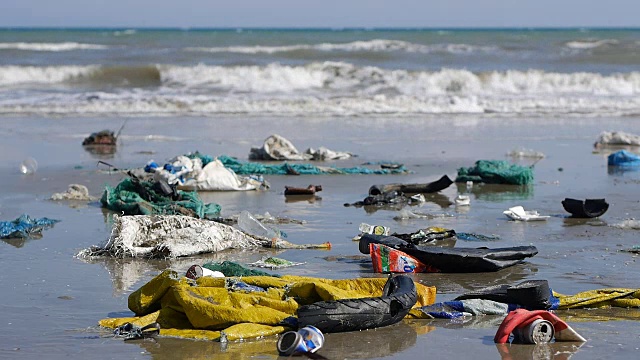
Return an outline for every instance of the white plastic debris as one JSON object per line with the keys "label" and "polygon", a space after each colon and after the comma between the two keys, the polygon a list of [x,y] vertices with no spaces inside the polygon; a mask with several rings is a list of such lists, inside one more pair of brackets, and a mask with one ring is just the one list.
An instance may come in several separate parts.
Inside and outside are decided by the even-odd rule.
{"label": "white plastic debris", "polygon": [[456,206],[469,206],[470,204],[470,197],[467,195],[463,195],[461,194],[456,197],[454,201]]}
{"label": "white plastic debris", "polygon": [[527,211],[521,206],[516,206],[502,212],[506,215],[506,216],[513,220],[520,221],[544,221],[551,216],[541,215],[535,210]]}
{"label": "white plastic debris", "polygon": [[306,160],[319,160],[317,161],[347,159],[353,156],[350,152],[334,151],[322,146],[316,150],[312,148],[307,149],[303,154],[287,139],[277,134],[273,134],[267,138],[261,148],[251,148],[249,156],[249,160],[291,160],[295,161]]}
{"label": "white plastic debris", "polygon": [[638,135],[627,133],[620,131],[614,131],[610,132],[604,131],[599,136],[594,145],[596,147],[600,146],[617,145],[640,146],[640,136]]}

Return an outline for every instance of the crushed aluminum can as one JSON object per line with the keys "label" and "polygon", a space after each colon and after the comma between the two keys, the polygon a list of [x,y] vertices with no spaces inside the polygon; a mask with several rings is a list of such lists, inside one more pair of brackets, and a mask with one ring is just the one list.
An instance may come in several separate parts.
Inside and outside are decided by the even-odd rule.
{"label": "crushed aluminum can", "polygon": [[277,349],[281,355],[291,355],[299,353],[313,353],[320,349],[324,342],[324,336],[320,330],[313,326],[309,325],[295,331],[290,331],[283,334],[279,339],[277,343]]}
{"label": "crushed aluminum can", "polygon": [[516,328],[513,332],[514,338],[514,342],[529,344],[538,344],[551,342],[554,337],[555,330],[551,322],[541,319],[537,319],[528,325],[520,328]]}

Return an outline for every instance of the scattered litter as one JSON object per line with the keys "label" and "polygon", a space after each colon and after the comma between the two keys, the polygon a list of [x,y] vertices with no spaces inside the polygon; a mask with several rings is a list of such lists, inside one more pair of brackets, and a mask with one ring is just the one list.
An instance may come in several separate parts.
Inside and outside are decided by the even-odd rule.
{"label": "scattered litter", "polygon": [[611,132],[603,131],[599,136],[594,144],[594,147],[613,145],[613,146],[620,145],[640,146],[640,136],[620,131],[615,131]]}
{"label": "scattered litter", "polygon": [[276,274],[271,274],[260,270],[250,269],[238,263],[230,261],[224,261],[222,262],[209,262],[202,265],[203,269],[211,271],[223,273],[227,277],[234,277],[255,276],[280,277]]}
{"label": "scattered litter", "polygon": [[513,220],[520,221],[543,221],[547,220],[550,216],[544,215],[540,215],[537,211],[533,210],[529,211],[525,211],[522,206],[516,206],[502,212],[506,215],[506,216]]}
{"label": "scattered litter", "polygon": [[424,196],[421,198],[408,197],[403,193],[395,190],[375,195],[368,195],[364,200],[355,202],[351,204],[347,203],[344,204],[345,207],[352,206],[356,207],[369,206],[376,206],[380,207],[389,206],[399,206],[410,205],[419,203],[423,203]]}
{"label": "scattered litter", "polygon": [[[284,175],[309,175],[332,174],[376,174],[380,175],[395,174],[405,174],[409,172],[404,166],[392,169],[386,168],[373,168],[358,166],[348,168],[329,166],[317,166],[310,164],[291,164],[287,163],[279,164],[267,164],[255,162],[243,162],[231,157],[222,155],[217,157],[225,166],[238,174]],[[206,158],[203,158],[203,163],[207,163]]]}
{"label": "scattered litter", "polygon": [[453,182],[447,175],[443,175],[440,179],[429,183],[405,184],[397,184],[375,185],[371,186],[369,190],[369,195],[379,195],[392,192],[394,191],[399,193],[412,194],[434,193],[445,189],[450,186]]}
{"label": "scattered litter", "polygon": [[291,160],[295,161],[306,160],[319,160],[317,161],[347,159],[355,155],[348,152],[335,151],[322,147],[316,150],[312,148],[307,149],[304,153],[299,152],[291,142],[278,134],[274,134],[266,138],[262,147],[258,148],[254,147],[250,149],[249,160],[265,160],[269,161],[278,160]]}
{"label": "scattered litter", "polygon": [[12,221],[0,221],[0,238],[6,239],[19,238],[37,238],[41,236],[41,232],[52,227],[56,223],[61,221],[59,220],[50,219],[45,217],[41,218],[32,218],[28,215],[24,214]]}
{"label": "scattered litter", "polygon": [[310,359],[324,359],[324,357],[309,355],[314,353],[321,348],[324,343],[325,338],[321,331],[312,325],[307,325],[296,331],[289,331],[284,333],[277,341],[277,347],[278,351],[281,356],[289,356],[294,355],[307,354]]}
{"label": "scattered litter", "polygon": [[231,226],[213,221],[178,215],[151,215],[119,216],[115,215],[111,236],[104,244],[83,250],[77,255],[81,257],[102,256],[111,256],[121,258],[132,257],[155,258],[170,258],[222,251],[228,249],[241,249],[265,247],[283,249],[331,249],[331,243],[298,245],[281,239],[270,239],[260,238],[241,231]]}
{"label": "scattered litter", "polygon": [[514,342],[534,344],[551,342],[554,337],[556,341],[567,341],[586,342],[587,340],[576,332],[574,329],[556,315],[546,310],[539,310],[531,311],[524,309],[518,309],[509,313],[505,318],[496,333],[493,342],[501,344],[508,343],[510,335],[514,334]]}
{"label": "scattered litter", "polygon": [[390,234],[393,236],[416,245],[423,245],[433,243],[437,241],[453,238],[456,236],[456,232],[451,229],[447,229],[439,227],[428,227],[412,233],[408,233],[404,234],[396,233]]}
{"label": "scattered litter", "polygon": [[248,265],[256,267],[269,268],[273,270],[283,268],[305,264],[306,263],[295,262],[275,257],[267,257],[253,263],[249,263]]}
{"label": "scattered litter", "polygon": [[425,214],[411,211],[407,209],[401,209],[397,215],[392,218],[395,220],[420,219],[432,219],[450,217],[454,217],[454,215],[445,213],[439,214]]}
{"label": "scattered litter", "polygon": [[640,156],[631,152],[624,150],[620,150],[614,153],[613,153],[608,156],[608,166],[621,167],[636,167],[640,166]]}
{"label": "scattered litter", "polygon": [[370,225],[366,223],[361,223],[359,227],[359,229],[361,233],[365,233],[379,235],[389,235],[390,231],[390,228],[385,226],[379,225]]}
{"label": "scattered litter", "polygon": [[310,185],[306,188],[299,188],[297,187],[285,186],[284,196],[294,195],[313,195],[317,192],[322,191],[322,186],[320,185]]}
{"label": "scattered litter", "polygon": [[609,208],[609,204],[603,199],[592,199],[580,200],[568,198],[565,198],[562,202],[563,207],[567,212],[571,213],[572,217],[577,218],[593,218],[598,217],[604,214]]}
{"label": "scattered litter", "polygon": [[114,329],[114,337],[122,337],[125,341],[134,340],[153,338],[160,334],[160,325],[156,322],[141,327],[128,322]]}
{"label": "scattered litter", "polygon": [[351,239],[354,241],[359,241],[360,237],[364,234],[387,235],[391,234],[390,233],[390,228],[385,226],[379,225],[370,225],[366,223],[361,223],[359,227],[359,229],[360,233],[353,238]]}
{"label": "scattered litter", "polygon": [[458,296],[454,300],[460,300],[479,299],[496,301],[501,303],[510,304],[511,311],[518,307],[526,308],[530,310],[556,310],[560,305],[559,299],[553,295],[547,280],[527,280],[514,285],[506,284],[494,285],[468,292]]}
{"label": "scattered litter", "polygon": [[507,316],[509,309],[513,305],[490,300],[478,299],[470,299],[468,300],[460,300],[440,302],[435,304],[419,308],[418,310],[424,314],[426,318],[449,319],[455,319],[473,316],[488,315],[498,315]]}
{"label": "scattered litter", "polygon": [[533,182],[533,175],[532,166],[527,167],[511,164],[507,161],[495,160],[477,160],[474,167],[458,168],[458,175],[455,182],[465,182],[470,181],[477,182],[481,182],[489,184],[504,184],[525,185]]}
{"label": "scattered litter", "polygon": [[381,244],[370,243],[369,246],[370,246],[369,250],[372,262],[374,273],[412,273],[435,272],[439,272],[438,269],[428,267],[417,259],[403,252]]}
{"label": "scattered litter", "polygon": [[456,238],[460,240],[471,241],[493,241],[498,240],[501,238],[499,236],[495,235],[485,235],[474,233],[470,233],[456,232]]}
{"label": "scattered litter", "polygon": [[147,215],[121,216],[115,215],[111,236],[103,245],[91,247],[80,252],[79,256],[111,256],[120,258],[131,257],[162,258],[176,257],[215,252],[233,248],[252,248],[264,246],[270,242],[256,239],[230,226],[211,221],[193,218],[188,216],[172,215]]}
{"label": "scattered litter", "polygon": [[55,193],[51,196],[51,200],[57,201],[64,200],[89,201],[93,201],[97,199],[89,195],[89,192],[86,186],[78,184],[70,184],[68,190],[63,193]]}
{"label": "scattered litter", "polygon": [[20,171],[22,174],[29,175],[33,174],[37,171],[38,167],[38,163],[34,158],[30,157],[27,157],[20,165]]}
{"label": "scattered litter", "polygon": [[215,277],[225,277],[225,274],[219,271],[214,271],[203,267],[199,265],[192,265],[187,271],[185,276],[191,279],[196,280],[204,276]]}
{"label": "scattered litter", "polygon": [[[262,223],[267,224],[295,224],[302,225],[307,222],[304,220],[293,219],[288,217],[276,216],[271,215],[268,211],[263,214],[251,214],[254,218]],[[215,218],[215,222],[216,221],[230,225],[238,223],[239,214],[235,214],[227,217],[219,217]]]}
{"label": "scattered litter", "polygon": [[626,252],[627,252],[635,254],[640,254],[640,246],[638,245],[632,247],[628,249],[625,249],[619,251]]}
{"label": "scattered litter", "polygon": [[123,180],[114,188],[107,185],[100,201],[103,206],[113,211],[127,215],[152,215],[156,214],[181,215],[212,219],[218,217],[221,211],[221,206],[215,203],[205,204],[200,198],[197,192],[180,191],[161,181],[152,182],[141,180],[134,176]]}
{"label": "scattered litter", "polygon": [[279,229],[273,226],[269,226],[264,224],[258,220],[248,211],[243,210],[238,217],[238,227],[243,231],[252,235],[265,239],[278,239],[282,237],[286,238],[286,234],[282,233]]}
{"label": "scattered litter", "polygon": [[[285,275],[281,277],[267,276],[243,276],[235,285],[228,281],[229,278],[221,279],[206,277],[199,279],[195,284],[178,275],[175,271],[166,270],[129,295],[127,305],[136,317],[106,318],[99,321],[99,326],[114,329],[128,322],[135,324],[147,324],[161,319],[168,324],[174,324],[175,328],[163,325],[161,336],[206,340],[220,340],[226,336],[226,340],[230,342],[277,335],[298,327],[292,323],[298,311],[302,306],[331,300],[342,301],[353,299],[361,304],[363,300],[357,300],[373,296],[384,297],[387,278],[325,279],[321,278]],[[434,303],[437,289],[412,281],[414,306],[424,306]],[[361,319],[355,311],[351,314],[343,314],[346,323],[360,326],[361,322],[352,319]],[[267,291],[247,291],[245,285],[262,289]],[[333,316],[325,311],[321,315],[325,320]],[[387,287],[389,291],[398,290],[392,285]],[[176,304],[180,304],[180,312],[176,311]],[[370,315],[375,316],[382,313],[377,312]],[[209,268],[206,263],[203,267]]]}
{"label": "scattered litter", "polygon": [[630,308],[640,308],[640,289],[620,288],[606,288],[602,289],[589,290],[571,295],[563,295],[555,292],[553,293],[560,301],[559,309],[597,308],[609,307]]}
{"label": "scattered litter", "polygon": [[98,132],[94,132],[84,139],[82,143],[83,146],[101,145],[105,145],[116,146],[117,144],[117,137],[113,131],[107,130],[103,130]]}
{"label": "scattered litter", "polygon": [[457,195],[457,196],[454,200],[455,205],[458,206],[469,206],[470,204],[470,197],[467,195]]}
{"label": "scattered litter", "polygon": [[175,185],[180,189],[185,190],[214,191],[245,191],[266,189],[270,186],[263,178],[255,176],[239,176],[232,170],[224,166],[220,160],[216,159],[212,159],[205,164],[202,159],[196,155],[191,154],[186,156],[177,156],[161,167],[157,163],[150,161],[144,168],[145,172],[153,174],[154,179],[164,179],[168,184]]}
{"label": "scattered litter", "polygon": [[516,148],[518,149],[514,149],[507,153],[507,156],[515,158],[528,158],[541,159],[545,157],[545,154],[530,149],[520,148]]}
{"label": "scattered litter", "polygon": [[[521,246],[489,249],[485,247],[479,248],[447,248],[435,246],[425,246],[417,245],[394,236],[383,236],[364,234],[359,243],[359,251],[364,254],[371,254],[372,244],[379,245],[380,256],[378,258],[382,261],[384,254],[389,254],[395,251],[399,251],[417,260],[426,266],[426,272],[461,273],[472,273],[497,271],[520,263],[529,257],[535,256],[538,252],[536,246]],[[372,262],[379,261],[372,254]]]}
{"label": "scattered litter", "polygon": [[626,219],[619,223],[613,224],[609,226],[614,227],[622,229],[639,230],[640,230],[640,222],[639,220],[631,219]]}

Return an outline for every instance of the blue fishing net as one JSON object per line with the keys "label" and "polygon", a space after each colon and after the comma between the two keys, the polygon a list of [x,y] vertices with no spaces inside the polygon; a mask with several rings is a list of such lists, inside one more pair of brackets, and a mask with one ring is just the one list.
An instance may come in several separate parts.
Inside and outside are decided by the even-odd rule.
{"label": "blue fishing net", "polygon": [[36,235],[40,235],[42,231],[51,227],[60,220],[49,219],[45,217],[35,219],[25,214],[24,214],[15,220],[11,221],[4,221],[0,222],[0,238],[30,238]]}
{"label": "blue fishing net", "polygon": [[[310,164],[291,164],[286,162],[281,164],[269,164],[257,162],[242,162],[232,157],[222,155],[217,157],[222,163],[226,167],[233,170],[236,174],[247,175],[251,174],[268,175],[307,175],[330,174],[403,174],[408,172],[404,165],[392,168],[370,168],[362,166],[350,167],[349,168],[328,166],[317,166]],[[215,158],[197,152],[189,155],[190,158],[201,158],[204,167]]]}

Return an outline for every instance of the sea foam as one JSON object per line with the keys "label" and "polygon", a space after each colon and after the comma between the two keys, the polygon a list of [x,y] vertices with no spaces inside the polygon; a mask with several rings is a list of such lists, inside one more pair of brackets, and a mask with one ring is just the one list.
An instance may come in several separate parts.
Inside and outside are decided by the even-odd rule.
{"label": "sea foam", "polygon": [[[606,75],[585,72],[567,73],[546,72],[542,70],[473,72],[461,69],[443,69],[436,71],[416,71],[385,69],[371,66],[358,66],[342,62],[317,62],[302,66],[273,64],[262,66],[225,66],[203,65],[189,66],[161,65],[137,67],[70,66],[50,67],[16,66],[0,66],[0,102],[0,113],[165,114],[206,114],[225,113],[294,115],[299,114],[322,114],[344,116],[372,114],[398,114],[402,115],[456,113],[535,114],[548,116],[577,114],[581,116],[616,115],[636,115],[640,108],[640,71]],[[64,85],[65,92],[46,92],[49,87],[53,90]]]}

